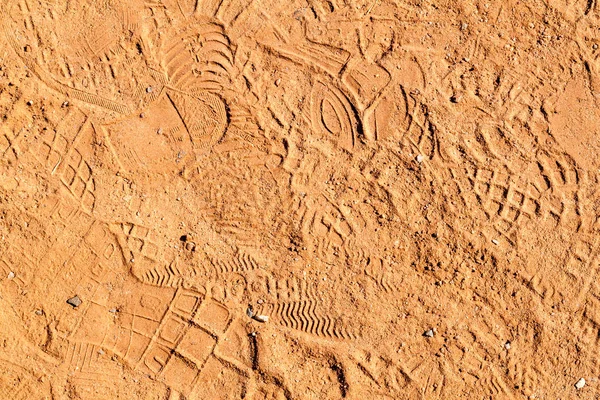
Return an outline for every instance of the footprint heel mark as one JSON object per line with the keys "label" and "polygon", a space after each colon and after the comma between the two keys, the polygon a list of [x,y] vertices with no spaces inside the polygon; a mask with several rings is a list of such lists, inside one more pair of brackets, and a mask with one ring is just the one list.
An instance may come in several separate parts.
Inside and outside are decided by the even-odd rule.
{"label": "footprint heel mark", "polygon": [[178,89],[194,95],[207,91],[215,93],[220,93],[230,85],[232,77],[235,73],[233,62],[233,55],[229,39],[220,25],[206,21],[199,20],[190,24],[181,34],[177,35],[167,44],[164,53],[165,66],[170,85]]}
{"label": "footprint heel mark", "polygon": [[322,139],[331,141],[347,151],[352,151],[358,139],[362,134],[362,128],[356,111],[343,93],[336,88],[323,82],[318,81],[313,87],[310,98],[311,104],[310,115],[313,128],[315,132]]}

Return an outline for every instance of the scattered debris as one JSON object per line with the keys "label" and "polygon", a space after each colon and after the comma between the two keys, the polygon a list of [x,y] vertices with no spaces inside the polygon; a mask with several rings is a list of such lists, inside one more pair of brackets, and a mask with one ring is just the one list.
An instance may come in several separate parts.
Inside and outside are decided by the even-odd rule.
{"label": "scattered debris", "polygon": [[269,318],[269,316],[265,315],[254,315],[252,318],[259,322],[265,323],[268,322]]}
{"label": "scattered debris", "polygon": [[580,378],[574,385],[577,390],[582,389],[586,384],[586,382],[584,378]]}
{"label": "scattered debris", "polygon": [[424,332],[423,336],[430,338],[434,337],[435,332],[434,331],[433,329],[429,329]]}
{"label": "scattered debris", "polygon": [[77,295],[67,300],[67,303],[75,308],[79,307],[82,303],[82,301]]}

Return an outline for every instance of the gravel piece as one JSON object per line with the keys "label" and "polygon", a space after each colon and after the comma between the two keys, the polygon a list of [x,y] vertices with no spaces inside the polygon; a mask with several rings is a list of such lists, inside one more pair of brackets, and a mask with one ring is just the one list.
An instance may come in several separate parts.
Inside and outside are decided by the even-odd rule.
{"label": "gravel piece", "polygon": [[67,303],[75,308],[79,307],[82,303],[82,301],[77,295],[67,300]]}
{"label": "gravel piece", "polygon": [[584,378],[580,378],[574,385],[577,390],[582,389],[586,384],[586,382]]}
{"label": "gravel piece", "polygon": [[253,318],[254,319],[259,322],[265,323],[268,322],[269,318],[269,316],[265,315],[254,315]]}

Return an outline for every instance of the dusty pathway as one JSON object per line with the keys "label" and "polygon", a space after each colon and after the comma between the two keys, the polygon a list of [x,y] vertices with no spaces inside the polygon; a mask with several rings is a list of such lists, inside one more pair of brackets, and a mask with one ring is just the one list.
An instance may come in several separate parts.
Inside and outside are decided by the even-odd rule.
{"label": "dusty pathway", "polygon": [[0,47],[0,399],[341,399],[592,399],[600,397],[600,285],[596,279],[600,260],[600,8],[595,0],[502,1],[358,0],[2,0]]}

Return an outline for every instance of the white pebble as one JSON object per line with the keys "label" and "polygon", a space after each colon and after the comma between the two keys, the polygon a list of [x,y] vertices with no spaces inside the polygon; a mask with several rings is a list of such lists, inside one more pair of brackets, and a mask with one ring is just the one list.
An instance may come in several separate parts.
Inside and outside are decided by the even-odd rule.
{"label": "white pebble", "polygon": [[586,382],[584,378],[580,378],[575,384],[575,388],[579,390],[580,389],[581,389],[585,386]]}
{"label": "white pebble", "polygon": [[256,321],[264,323],[268,322],[269,318],[269,316],[265,315],[254,315],[253,317]]}

